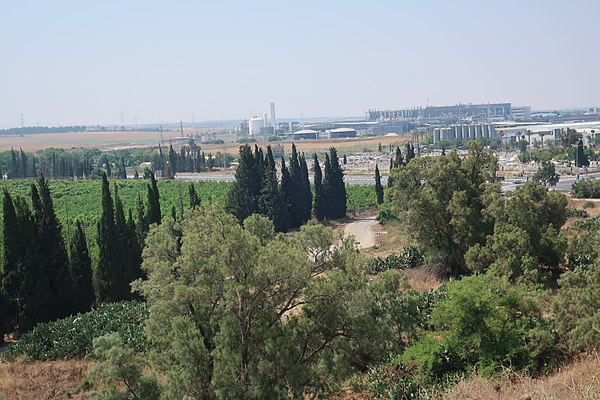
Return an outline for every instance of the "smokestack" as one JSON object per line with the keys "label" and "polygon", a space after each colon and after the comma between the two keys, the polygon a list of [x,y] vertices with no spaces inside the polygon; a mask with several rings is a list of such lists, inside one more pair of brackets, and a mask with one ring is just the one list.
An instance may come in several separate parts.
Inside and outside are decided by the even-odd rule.
{"label": "smokestack", "polygon": [[273,125],[274,131],[275,132],[277,128],[276,122],[275,109],[275,104],[276,103],[272,102],[270,104],[270,109],[272,125]]}
{"label": "smokestack", "polygon": [[268,127],[268,119],[266,111],[263,115],[263,123],[265,128]]}

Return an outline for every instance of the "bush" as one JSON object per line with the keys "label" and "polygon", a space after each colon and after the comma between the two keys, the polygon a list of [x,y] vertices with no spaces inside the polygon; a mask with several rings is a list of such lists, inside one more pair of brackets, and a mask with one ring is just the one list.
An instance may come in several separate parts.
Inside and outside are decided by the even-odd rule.
{"label": "bush", "polygon": [[589,216],[588,212],[585,210],[581,210],[574,208],[567,208],[566,210],[566,214],[565,214],[567,218],[588,218]]}
{"label": "bush", "polygon": [[600,198],[600,180],[593,178],[589,179],[584,179],[577,181],[572,184],[571,193],[573,197],[578,198]]}
{"label": "bush", "polygon": [[583,205],[583,208],[586,209],[593,208],[595,207],[595,203],[591,201],[585,201]]}
{"label": "bush", "polygon": [[398,270],[417,267],[423,264],[423,255],[417,247],[413,245],[406,245],[403,249],[400,254],[393,253],[384,258],[376,257],[370,260],[368,267],[368,273],[373,274],[377,274],[390,269],[398,269]]}
{"label": "bush", "polygon": [[12,360],[21,355],[31,360],[49,360],[58,359],[81,358],[91,354],[95,338],[114,332],[118,333],[126,345],[140,352],[148,347],[144,332],[144,324],[148,316],[148,311],[145,303],[137,302],[120,302],[103,306],[95,310],[47,323],[41,323],[35,326],[33,330],[23,335],[20,340],[6,352],[5,357]]}

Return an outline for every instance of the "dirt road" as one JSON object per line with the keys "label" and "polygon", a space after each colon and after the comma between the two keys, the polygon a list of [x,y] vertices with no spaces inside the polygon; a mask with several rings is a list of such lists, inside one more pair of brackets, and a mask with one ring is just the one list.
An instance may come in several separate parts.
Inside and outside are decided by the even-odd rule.
{"label": "dirt road", "polygon": [[358,219],[354,221],[347,224],[344,229],[344,234],[346,237],[352,235],[354,236],[357,243],[357,248],[367,248],[371,247],[375,245],[375,231],[371,228],[378,223],[375,219],[375,217],[368,217],[370,218]]}

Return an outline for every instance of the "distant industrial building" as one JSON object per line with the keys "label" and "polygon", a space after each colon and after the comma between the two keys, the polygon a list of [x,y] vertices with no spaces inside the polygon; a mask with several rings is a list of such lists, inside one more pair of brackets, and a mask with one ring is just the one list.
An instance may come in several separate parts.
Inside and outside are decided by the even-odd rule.
{"label": "distant industrial building", "polygon": [[310,129],[303,129],[292,133],[292,140],[313,140],[318,138],[319,136],[319,131],[314,130]]}
{"label": "distant industrial building", "polygon": [[518,107],[511,107],[510,116],[511,114],[511,119],[515,121],[531,121],[532,116],[531,107],[529,106],[522,106]]}
{"label": "distant industrial building", "polygon": [[355,129],[349,128],[337,128],[328,131],[330,139],[347,138],[354,138],[357,136],[357,132]]}
{"label": "distant industrial building", "polygon": [[437,127],[433,129],[433,136],[434,144],[438,144],[442,141],[456,142],[465,143],[470,140],[481,139],[491,139],[496,137],[496,126],[493,124],[456,124],[445,127]]}
{"label": "distant industrial building", "polygon": [[[416,107],[403,109],[389,110],[384,110],[372,109],[368,111],[366,116],[368,121],[384,121],[407,120],[426,122],[457,123],[470,122],[478,122],[501,121],[511,119],[511,103],[489,103],[487,104],[461,104],[449,106],[438,106]],[[520,107],[519,114],[524,113],[526,107]],[[529,114],[532,112],[529,107]]]}

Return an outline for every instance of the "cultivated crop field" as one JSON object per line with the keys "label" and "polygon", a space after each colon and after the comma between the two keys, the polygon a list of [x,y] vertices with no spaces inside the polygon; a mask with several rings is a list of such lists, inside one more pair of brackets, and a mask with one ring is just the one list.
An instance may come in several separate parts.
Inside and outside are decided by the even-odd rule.
{"label": "cultivated crop field", "polygon": [[[56,213],[63,226],[63,232],[66,236],[74,229],[76,218],[82,222],[88,235],[88,239],[96,238],[96,225],[101,213],[101,180],[50,180],[49,184],[53,198]],[[180,196],[186,209],[189,205],[188,188],[189,182],[166,180],[158,180],[162,216],[169,216],[174,205],[179,218]],[[128,209],[132,210],[134,218],[136,218],[136,205],[138,194],[147,204],[147,191],[146,187],[149,181],[129,179],[130,180],[110,180],[112,192],[116,183],[126,214]],[[231,182],[195,182],[194,184],[203,204],[213,203],[223,207],[226,201],[227,194],[232,184]],[[347,185],[347,204],[349,210],[353,210],[368,207],[376,204],[374,185]],[[0,192],[7,188],[12,196],[24,196],[30,203],[30,189],[35,180],[31,179],[20,179],[16,180],[0,180]],[[96,240],[89,240],[89,244],[94,244]]]}

